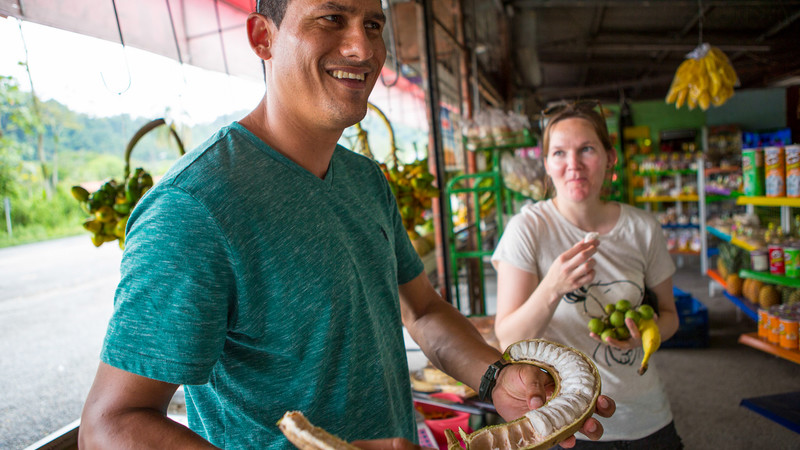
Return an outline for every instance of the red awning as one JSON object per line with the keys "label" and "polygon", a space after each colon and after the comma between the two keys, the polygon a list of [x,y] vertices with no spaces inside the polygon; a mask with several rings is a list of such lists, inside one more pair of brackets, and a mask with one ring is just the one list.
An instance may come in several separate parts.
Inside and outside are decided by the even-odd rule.
{"label": "red awning", "polygon": [[246,15],[255,8],[255,0],[67,0],[62,1],[44,0],[0,0],[0,15],[8,16],[114,42],[120,42],[120,32],[125,45],[137,48],[206,69],[257,80],[263,79],[260,61],[250,49],[245,32]]}

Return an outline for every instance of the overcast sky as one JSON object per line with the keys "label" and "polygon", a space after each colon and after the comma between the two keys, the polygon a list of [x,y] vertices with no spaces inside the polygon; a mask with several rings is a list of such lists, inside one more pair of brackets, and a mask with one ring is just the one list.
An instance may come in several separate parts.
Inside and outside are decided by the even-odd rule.
{"label": "overcast sky", "polygon": [[54,99],[76,111],[97,116],[107,116],[127,113],[133,116],[149,118],[163,117],[168,106],[173,110],[167,117],[188,124],[208,122],[223,114],[253,108],[263,95],[263,84],[199,69],[153,54],[117,44],[27,22],[20,22],[12,18],[0,20],[0,40],[2,47],[0,54],[0,75],[13,75],[25,91],[30,89],[28,77],[19,62],[24,61],[26,45],[33,86],[38,96],[44,100]]}

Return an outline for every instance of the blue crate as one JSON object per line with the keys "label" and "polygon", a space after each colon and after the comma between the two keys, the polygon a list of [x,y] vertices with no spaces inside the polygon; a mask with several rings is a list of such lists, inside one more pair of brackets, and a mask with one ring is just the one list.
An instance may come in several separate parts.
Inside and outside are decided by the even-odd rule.
{"label": "blue crate", "polygon": [[707,347],[709,344],[709,329],[708,310],[706,306],[690,295],[674,287],[673,291],[676,303],[676,307],[679,317],[679,328],[675,335],[668,340],[663,342],[661,348],[696,348]]}

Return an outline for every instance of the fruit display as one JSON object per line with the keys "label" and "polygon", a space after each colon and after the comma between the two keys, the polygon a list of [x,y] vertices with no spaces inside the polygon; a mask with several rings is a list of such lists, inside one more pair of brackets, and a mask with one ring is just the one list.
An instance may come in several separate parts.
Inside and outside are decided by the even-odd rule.
{"label": "fruit display", "polygon": [[[503,356],[506,360],[516,364],[531,364],[549,372],[555,383],[554,395],[544,406],[528,412],[518,419],[502,424],[484,427],[470,434],[458,429],[466,449],[545,449],[554,446],[576,432],[587,418],[593,414],[601,386],[601,380],[596,366],[590,358],[576,349],[542,339],[534,339],[517,342],[509,346]],[[449,449],[458,449],[463,448],[454,432],[448,428],[445,432]]]}
{"label": "fruit display", "polygon": [[[385,114],[374,104],[368,102],[368,109],[376,114],[386,127],[388,131],[390,144],[389,155],[392,160],[388,163],[380,163],[381,168],[396,199],[404,226],[417,252],[422,256],[435,248],[435,242],[421,235],[419,229],[428,224],[429,220],[424,214],[432,208],[432,199],[439,196],[439,191],[435,184],[435,176],[429,171],[427,158],[419,159],[409,163],[403,163],[398,159],[393,128]],[[353,146],[353,150],[370,158],[375,159],[368,140],[368,132],[362,127],[360,122],[353,126],[358,132],[356,141]]]}
{"label": "fruit display", "polygon": [[73,186],[71,190],[73,197],[80,202],[83,210],[91,215],[83,222],[83,227],[92,234],[91,240],[96,247],[100,247],[103,243],[118,240],[120,249],[124,249],[125,235],[125,229],[130,212],[145,192],[153,186],[153,177],[142,168],[138,168],[120,183],[113,179],[106,180],[96,191],[90,193],[82,186]]}
{"label": "fruit display", "polygon": [[712,105],[719,106],[725,103],[734,93],[734,87],[738,82],[737,76],[727,56],[718,48],[704,43],[691,52],[678,68],[666,98],[666,103],[674,103],[676,108],[680,108],[686,103],[690,110],[698,106],[705,111]]}
{"label": "fruit display", "polygon": [[426,223],[425,213],[432,207],[432,199],[439,196],[439,191],[435,184],[435,176],[428,171],[427,159],[421,159],[408,164],[389,166],[385,164],[381,164],[384,173],[395,196],[404,226],[412,241],[421,237],[416,228]]}
{"label": "fruit display", "polygon": [[605,306],[603,317],[596,317],[589,320],[587,326],[590,332],[598,336],[604,341],[608,338],[619,340],[626,340],[630,338],[630,332],[626,324],[626,319],[630,317],[635,323],[640,333],[644,352],[644,357],[639,370],[641,376],[647,369],[650,356],[660,347],[661,339],[658,327],[654,319],[655,313],[652,306],[643,304],[634,309],[629,300],[621,299],[614,304],[612,303]]}

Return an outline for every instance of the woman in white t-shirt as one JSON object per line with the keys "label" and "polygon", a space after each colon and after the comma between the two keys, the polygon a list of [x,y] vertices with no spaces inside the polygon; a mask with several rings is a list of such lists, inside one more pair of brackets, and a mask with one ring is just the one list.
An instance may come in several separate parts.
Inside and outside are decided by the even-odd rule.
{"label": "woman in white t-shirt", "polygon": [[[603,117],[596,110],[598,103],[564,104],[550,116],[542,138],[546,169],[556,193],[552,199],[525,206],[509,223],[491,259],[498,273],[497,310],[495,332],[503,347],[520,340],[540,337],[576,347],[594,359],[602,377],[603,393],[615,399],[618,409],[612,418],[600,419],[606,431],[599,442],[579,440],[577,448],[614,448],[619,441],[625,441],[625,448],[660,449],[683,448],[674,426],[668,400],[654,363],[642,376],[636,372],[643,356],[640,335],[632,318],[626,321],[631,336],[628,340],[602,339],[588,331],[587,324],[591,318],[604,316],[604,306],[627,298],[635,308],[642,303],[646,287],[657,296],[657,321],[663,340],[670,338],[679,326],[672,290],[672,278],[675,266],[668,252],[660,225],[650,213],[621,203],[602,200],[604,180],[612,174],[616,156]],[[590,232],[599,233],[597,238],[584,243],[584,237]]]}

